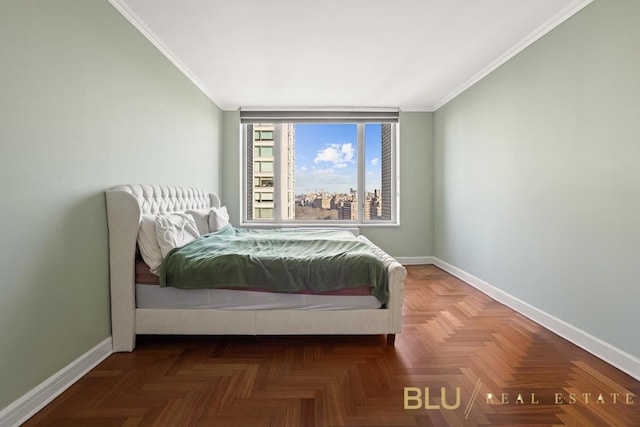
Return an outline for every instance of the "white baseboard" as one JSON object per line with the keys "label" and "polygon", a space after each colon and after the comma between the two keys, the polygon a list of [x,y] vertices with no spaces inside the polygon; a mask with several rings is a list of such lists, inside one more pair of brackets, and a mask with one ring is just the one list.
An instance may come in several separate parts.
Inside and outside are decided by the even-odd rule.
{"label": "white baseboard", "polygon": [[528,318],[548,329],[638,380],[640,380],[640,360],[634,356],[564,321],[529,304],[490,284],[446,262],[434,257],[434,264],[455,276],[494,299],[499,302],[513,309]]}
{"label": "white baseboard", "polygon": [[112,338],[109,337],[40,384],[23,396],[5,408],[0,413],[0,427],[9,427],[18,426],[34,415],[64,391],[76,382],[87,373],[110,355],[112,354]]}
{"label": "white baseboard", "polygon": [[434,264],[437,258],[430,256],[424,256],[420,257],[394,257],[400,264],[405,265],[421,265]]}

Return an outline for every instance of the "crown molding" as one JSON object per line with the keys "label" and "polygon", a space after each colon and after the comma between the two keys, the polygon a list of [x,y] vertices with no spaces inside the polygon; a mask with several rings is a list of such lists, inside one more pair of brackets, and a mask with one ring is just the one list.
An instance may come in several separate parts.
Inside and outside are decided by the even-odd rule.
{"label": "crown molding", "polygon": [[525,37],[513,47],[493,61],[476,74],[471,78],[451,92],[434,105],[432,111],[436,111],[442,107],[505,63],[571,17],[588,5],[594,0],[575,0],[562,10],[553,16],[535,30]]}
{"label": "crown molding", "polygon": [[400,112],[422,112],[420,113],[429,112],[433,112],[435,111],[433,107],[425,106],[423,107],[400,107]]}
{"label": "crown molding", "polygon": [[200,80],[196,76],[161,40],[146,24],[136,13],[121,0],[107,0],[111,5],[150,42],[199,89],[214,103],[222,110],[227,110],[232,109],[219,103],[215,98],[207,86]]}

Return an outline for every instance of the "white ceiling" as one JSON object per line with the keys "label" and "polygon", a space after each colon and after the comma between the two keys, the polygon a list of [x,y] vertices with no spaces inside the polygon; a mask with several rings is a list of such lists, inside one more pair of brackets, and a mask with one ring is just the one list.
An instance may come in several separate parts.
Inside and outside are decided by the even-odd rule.
{"label": "white ceiling", "polygon": [[434,111],[592,1],[586,0],[244,0],[108,0],[210,98],[224,110],[242,107],[398,107],[405,110]]}

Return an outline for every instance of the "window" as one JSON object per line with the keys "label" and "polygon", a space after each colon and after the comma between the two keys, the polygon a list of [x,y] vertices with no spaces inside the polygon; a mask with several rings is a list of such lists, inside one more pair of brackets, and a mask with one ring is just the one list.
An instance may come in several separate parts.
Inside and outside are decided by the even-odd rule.
{"label": "window", "polygon": [[262,112],[241,110],[243,129],[244,222],[251,223],[299,224],[303,223],[368,224],[397,224],[398,195],[397,170],[397,112],[362,112]]}
{"label": "window", "polygon": [[254,172],[258,173],[262,172],[266,172],[270,174],[271,176],[273,173],[273,162],[271,161],[255,161],[254,164]]}
{"label": "window", "polygon": [[254,157],[273,157],[273,145],[269,146],[254,145]]}
{"label": "window", "polygon": [[273,192],[263,192],[258,191],[254,192],[254,199],[256,203],[265,202],[273,202]]}
{"label": "window", "polygon": [[274,137],[274,135],[273,130],[255,130],[254,133],[254,141],[273,141]]}

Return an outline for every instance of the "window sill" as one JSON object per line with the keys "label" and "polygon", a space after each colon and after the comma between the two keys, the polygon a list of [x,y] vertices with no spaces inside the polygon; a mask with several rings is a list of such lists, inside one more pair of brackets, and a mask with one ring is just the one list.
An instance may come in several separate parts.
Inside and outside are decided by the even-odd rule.
{"label": "window sill", "polygon": [[375,228],[398,227],[401,225],[397,222],[368,222],[364,223],[352,222],[302,222],[285,222],[281,223],[271,222],[247,221],[240,222],[240,227],[251,228],[343,228],[347,229],[352,228]]}

